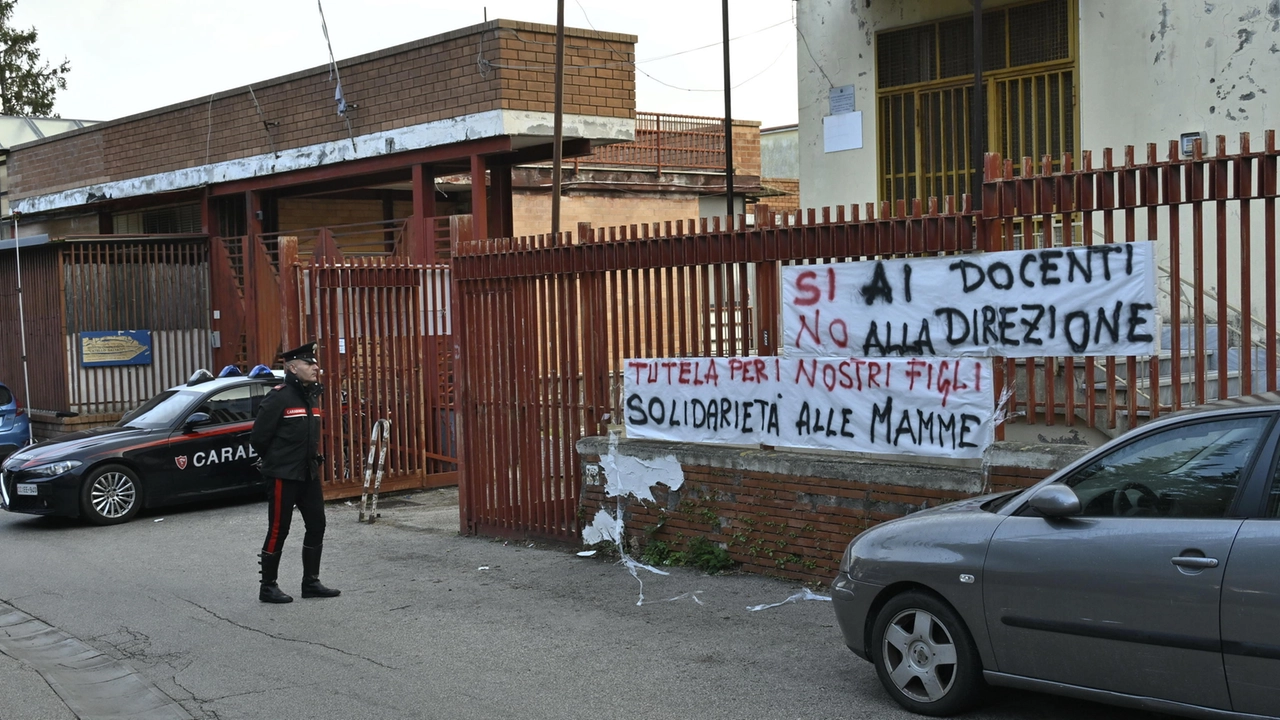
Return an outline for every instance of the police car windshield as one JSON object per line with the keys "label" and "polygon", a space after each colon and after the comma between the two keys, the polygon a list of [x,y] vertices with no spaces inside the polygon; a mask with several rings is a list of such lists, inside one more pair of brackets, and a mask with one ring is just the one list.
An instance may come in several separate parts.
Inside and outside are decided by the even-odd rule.
{"label": "police car windshield", "polygon": [[197,399],[202,393],[198,391],[184,390],[167,390],[158,394],[146,403],[123,417],[118,425],[122,427],[149,429],[164,429],[172,426],[174,422],[188,413]]}

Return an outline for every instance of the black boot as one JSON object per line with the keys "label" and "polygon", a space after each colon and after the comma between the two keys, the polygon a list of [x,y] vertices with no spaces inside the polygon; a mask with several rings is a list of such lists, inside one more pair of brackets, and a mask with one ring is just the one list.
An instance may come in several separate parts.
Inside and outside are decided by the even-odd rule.
{"label": "black boot", "polygon": [[260,556],[261,574],[261,584],[259,598],[261,602],[281,604],[292,602],[293,598],[278,588],[277,579],[281,553],[268,553],[262,552]]}
{"label": "black boot", "polygon": [[302,550],[303,566],[304,572],[301,587],[302,598],[326,598],[341,595],[339,590],[328,588],[319,581],[319,571],[322,547],[309,547],[304,545]]}

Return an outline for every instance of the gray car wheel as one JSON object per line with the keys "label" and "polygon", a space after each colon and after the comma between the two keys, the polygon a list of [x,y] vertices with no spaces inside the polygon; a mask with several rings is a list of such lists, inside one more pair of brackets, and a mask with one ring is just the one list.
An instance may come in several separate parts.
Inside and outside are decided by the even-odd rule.
{"label": "gray car wheel", "polygon": [[141,487],[136,474],[128,468],[120,465],[106,465],[94,470],[85,480],[82,488],[81,497],[82,514],[89,522],[99,525],[106,525],[124,523],[136,516],[142,506]]}
{"label": "gray car wheel", "polygon": [[967,628],[953,609],[934,595],[911,590],[892,598],[877,615],[872,634],[872,658],[882,684],[899,704],[915,713],[942,716],[963,712],[976,702],[982,689],[981,662]]}

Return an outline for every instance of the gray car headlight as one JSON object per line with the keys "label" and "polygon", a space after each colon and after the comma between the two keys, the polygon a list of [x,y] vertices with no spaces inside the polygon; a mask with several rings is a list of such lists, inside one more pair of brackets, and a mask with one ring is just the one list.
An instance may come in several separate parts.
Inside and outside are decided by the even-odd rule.
{"label": "gray car headlight", "polygon": [[81,465],[81,461],[70,460],[66,460],[39,466],[33,468],[25,469],[25,471],[35,475],[45,476],[49,477],[63,474]]}
{"label": "gray car headlight", "polygon": [[842,573],[848,573],[851,569],[853,564],[857,558],[854,548],[855,543],[850,541],[843,555],[839,566]]}

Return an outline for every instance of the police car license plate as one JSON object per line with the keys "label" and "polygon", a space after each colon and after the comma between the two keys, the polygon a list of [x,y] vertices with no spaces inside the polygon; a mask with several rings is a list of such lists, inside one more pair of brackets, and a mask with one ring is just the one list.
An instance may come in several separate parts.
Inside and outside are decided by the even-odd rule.
{"label": "police car license plate", "polygon": [[24,496],[33,496],[38,495],[38,488],[37,484],[25,483],[16,484],[15,490],[17,495]]}

